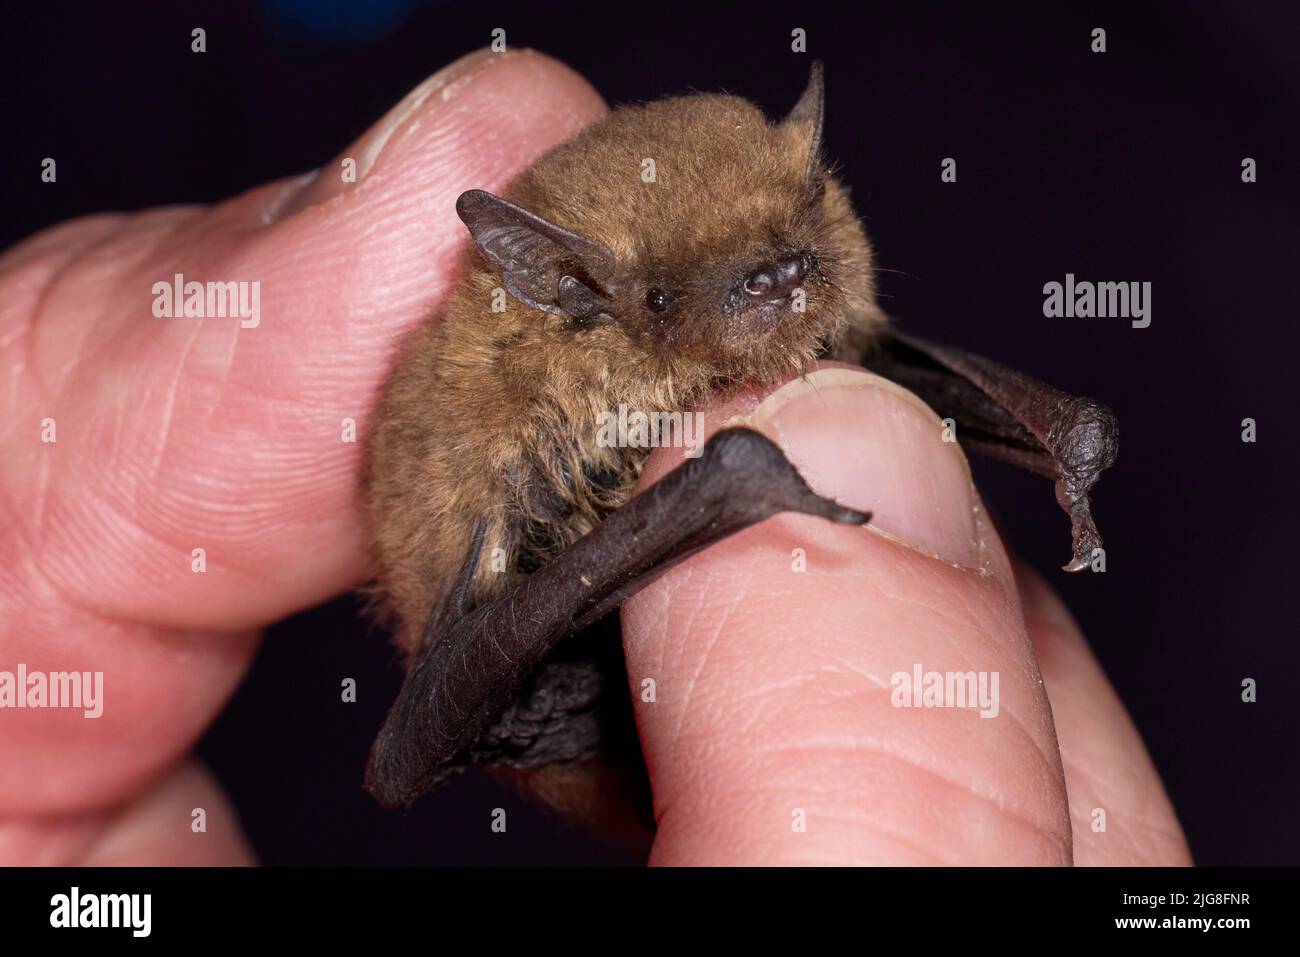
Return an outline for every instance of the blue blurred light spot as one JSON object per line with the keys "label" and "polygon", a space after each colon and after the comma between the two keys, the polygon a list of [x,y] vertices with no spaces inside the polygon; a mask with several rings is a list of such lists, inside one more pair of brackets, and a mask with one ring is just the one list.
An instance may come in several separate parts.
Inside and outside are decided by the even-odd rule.
{"label": "blue blurred light spot", "polygon": [[307,39],[314,39],[337,43],[364,43],[378,38],[399,24],[412,8],[420,4],[423,0],[266,0],[267,13],[280,27]]}

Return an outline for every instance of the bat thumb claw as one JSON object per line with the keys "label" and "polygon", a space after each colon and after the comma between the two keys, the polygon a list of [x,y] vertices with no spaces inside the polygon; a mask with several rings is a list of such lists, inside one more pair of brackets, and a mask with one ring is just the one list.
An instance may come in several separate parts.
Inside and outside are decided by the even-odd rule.
{"label": "bat thumb claw", "polygon": [[823,516],[833,522],[840,524],[861,526],[869,523],[874,515],[868,511],[861,511],[836,504]]}
{"label": "bat thumb claw", "polygon": [[406,718],[401,705],[409,703],[409,697],[404,690],[372,746],[365,773],[364,789],[386,810],[406,811],[422,796],[450,774],[437,760],[437,756],[424,740],[418,740],[415,733],[416,723]]}
{"label": "bat thumb claw", "polygon": [[406,789],[397,786],[393,775],[383,773],[377,769],[373,753],[366,769],[364,788],[381,807],[390,811],[407,811],[413,802],[414,797],[406,793]]}

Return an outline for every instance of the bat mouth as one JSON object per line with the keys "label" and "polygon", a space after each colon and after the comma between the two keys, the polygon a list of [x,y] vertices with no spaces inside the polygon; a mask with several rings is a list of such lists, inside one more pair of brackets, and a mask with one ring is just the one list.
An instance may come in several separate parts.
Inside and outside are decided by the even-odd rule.
{"label": "bat mouth", "polygon": [[788,295],[782,297],[744,305],[731,313],[729,324],[732,338],[744,338],[752,336],[769,334],[797,316],[791,308],[794,296]]}

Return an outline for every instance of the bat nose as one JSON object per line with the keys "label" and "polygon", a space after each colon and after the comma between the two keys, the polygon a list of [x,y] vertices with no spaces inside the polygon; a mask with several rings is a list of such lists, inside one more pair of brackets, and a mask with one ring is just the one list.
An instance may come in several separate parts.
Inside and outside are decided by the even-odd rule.
{"label": "bat nose", "polygon": [[783,299],[796,289],[806,276],[808,272],[807,256],[800,254],[782,258],[762,266],[745,279],[742,285],[743,291],[749,300],[757,302],[765,302]]}

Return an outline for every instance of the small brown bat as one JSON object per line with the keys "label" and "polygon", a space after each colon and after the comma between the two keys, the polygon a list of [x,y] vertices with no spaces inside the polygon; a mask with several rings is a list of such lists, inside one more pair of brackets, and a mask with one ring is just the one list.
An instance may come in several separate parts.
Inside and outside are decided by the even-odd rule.
{"label": "small brown bat", "polygon": [[1051,477],[1074,530],[1070,571],[1087,568],[1101,541],[1090,514],[1088,491],[1115,458],[1117,431],[1109,410],[972,355],[902,336],[891,328],[876,301],[872,248],[840,182],[829,171],[822,152],[823,83],[816,63],[805,93],[782,123],[770,123],[755,105],[731,95],[691,95],[618,109],[542,157],[498,197],[473,189],[459,196],[457,211],[473,238],[459,286],[436,318],[415,332],[387,385],[371,441],[367,482],[377,553],[379,600],[407,662],[406,681],[371,751],[367,787],[384,806],[405,807],[460,766],[472,763],[561,770],[606,753],[615,725],[601,701],[628,692],[620,655],[574,640],[663,570],[715,541],[785,510],[852,525],[870,517],[813,494],[777,447],[757,432],[735,427],[716,434],[702,452],[639,496],[632,495],[648,449],[607,447],[597,441],[597,415],[622,405],[651,414],[686,409],[743,386],[784,381],[820,356],[858,362],[914,390],[942,416],[955,418],[962,442]]}

